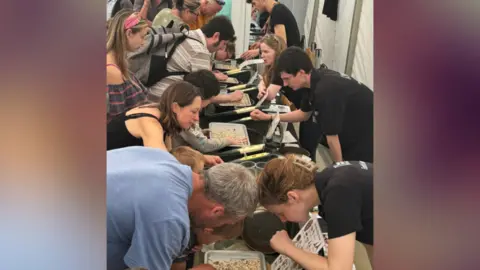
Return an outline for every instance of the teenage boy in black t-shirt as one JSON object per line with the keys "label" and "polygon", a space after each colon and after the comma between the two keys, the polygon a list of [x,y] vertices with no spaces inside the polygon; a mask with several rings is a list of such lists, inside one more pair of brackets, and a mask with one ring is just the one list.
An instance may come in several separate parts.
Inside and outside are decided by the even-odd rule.
{"label": "teenage boy in black t-shirt", "polygon": [[[295,47],[290,47],[281,54],[276,64],[276,69],[283,81],[284,86],[288,86],[295,90],[303,88],[309,88],[308,95],[302,98],[301,109],[285,114],[280,115],[280,120],[284,122],[298,122],[307,121],[313,115],[313,121],[317,123],[319,134],[312,134],[310,139],[317,143],[322,135],[326,135],[326,140],[334,162],[339,162],[345,160],[357,160],[373,162],[373,92],[366,86],[346,75],[327,69],[315,70],[309,57],[303,50]],[[256,110],[251,113],[252,118],[256,120],[270,120],[273,116]]]}

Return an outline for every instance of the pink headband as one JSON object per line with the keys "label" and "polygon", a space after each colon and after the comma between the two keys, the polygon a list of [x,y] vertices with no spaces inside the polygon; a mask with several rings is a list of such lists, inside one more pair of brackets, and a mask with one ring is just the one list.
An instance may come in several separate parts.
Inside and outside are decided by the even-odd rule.
{"label": "pink headband", "polygon": [[135,13],[134,13],[131,15],[125,20],[124,25],[124,30],[127,30],[137,25],[140,21],[140,17]]}

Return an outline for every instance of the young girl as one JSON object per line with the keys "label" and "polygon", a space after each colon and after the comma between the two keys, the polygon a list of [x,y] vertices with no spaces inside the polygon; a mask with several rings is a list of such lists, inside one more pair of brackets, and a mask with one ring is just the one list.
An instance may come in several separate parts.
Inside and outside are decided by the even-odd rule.
{"label": "young girl", "polygon": [[112,18],[107,22],[107,41],[106,45],[107,55],[106,73],[107,91],[109,99],[109,109],[107,115],[107,121],[111,121],[111,117],[122,113],[142,103],[146,100],[146,89],[141,83],[128,69],[126,57],[127,53],[136,50],[141,47],[148,28],[148,23],[137,14],[129,10],[121,10]]}
{"label": "young girl", "polygon": [[320,210],[319,214],[324,218],[328,225],[328,259],[300,249],[293,244],[286,231],[277,232],[270,241],[272,248],[278,252],[289,257],[307,269],[328,269],[351,270],[354,257],[355,239],[365,246],[371,262],[373,250],[373,171],[372,164],[364,162],[341,162],[328,167],[321,172],[317,172],[317,168],[313,163],[294,156],[290,156],[285,159],[274,159],[268,162],[258,178],[260,203],[269,211],[276,214],[282,221],[305,222],[309,217],[309,210],[318,205]]}
{"label": "young girl", "polygon": [[[216,151],[233,144],[241,144],[242,140],[230,138],[217,139],[209,138],[204,134],[198,123],[195,123],[188,129],[182,131],[179,135],[174,137],[172,141],[174,147],[185,145],[187,145],[203,153],[208,153]],[[202,93],[202,108],[213,102],[215,103],[230,102],[237,99],[237,94],[240,94],[240,99],[243,95],[243,92],[228,94],[219,94],[220,90],[220,85],[214,74],[208,70],[198,70],[200,71],[193,72],[185,76],[184,80],[199,88]]]}

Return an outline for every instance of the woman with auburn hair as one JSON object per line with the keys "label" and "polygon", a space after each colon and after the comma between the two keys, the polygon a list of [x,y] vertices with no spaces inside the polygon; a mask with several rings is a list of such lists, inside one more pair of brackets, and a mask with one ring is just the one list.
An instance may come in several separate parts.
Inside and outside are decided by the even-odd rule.
{"label": "woman with auburn hair", "polygon": [[107,39],[106,48],[107,52],[106,59],[106,77],[109,108],[107,115],[107,121],[109,122],[111,117],[122,113],[142,103],[146,100],[146,89],[136,77],[129,71],[126,57],[128,52],[134,51],[143,45],[143,41],[148,29],[148,23],[136,13],[130,10],[121,10],[112,18],[107,23]]}
{"label": "woman with auburn hair", "polygon": [[319,173],[315,164],[295,156],[289,156],[284,159],[274,159],[268,162],[258,178],[259,192],[259,201],[267,210],[277,215],[282,221],[305,222],[309,219],[309,210],[318,205],[320,214],[328,224],[328,258],[304,251],[295,246],[286,231],[280,231],[275,234],[270,241],[272,248],[279,253],[289,257],[306,269],[328,269],[351,270],[354,258],[356,240],[364,244],[371,262],[373,251],[373,169],[372,164],[364,162],[342,162],[334,164]]}
{"label": "woman with auburn hair", "polygon": [[[197,88],[188,82],[178,81],[169,86],[160,99],[158,103],[151,103],[137,107],[115,116],[107,126],[107,151],[130,146],[143,146],[157,148],[168,151],[172,149],[171,142],[171,138],[177,135],[182,131],[188,129],[195,123],[199,121],[199,114],[202,102],[201,98],[201,94]],[[207,164],[212,165],[224,162],[217,156],[203,155]]]}

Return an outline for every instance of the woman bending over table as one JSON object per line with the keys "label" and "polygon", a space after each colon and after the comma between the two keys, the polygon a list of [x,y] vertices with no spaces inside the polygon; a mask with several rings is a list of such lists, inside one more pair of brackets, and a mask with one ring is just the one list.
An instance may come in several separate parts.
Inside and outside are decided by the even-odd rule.
{"label": "woman bending over table", "polygon": [[289,156],[285,159],[274,159],[268,162],[258,178],[260,203],[269,211],[277,215],[282,221],[305,222],[309,219],[309,210],[318,205],[320,214],[328,224],[328,258],[323,257],[297,248],[289,237],[286,231],[280,231],[275,234],[270,241],[272,248],[279,253],[289,257],[307,270],[313,269],[317,270],[352,270],[356,240],[362,243],[366,248],[370,261],[372,260],[373,246],[373,169],[372,164],[360,161],[340,162],[328,167],[321,172],[317,172],[317,168],[313,162],[304,160],[295,156]]}
{"label": "woman bending over table", "polygon": [[[199,114],[202,102],[199,90],[191,84],[183,81],[178,81],[169,86],[160,99],[158,104],[154,103],[142,105],[115,116],[107,126],[107,150],[111,150],[124,147],[133,146],[142,146],[158,148],[168,151],[172,150],[171,143],[171,137],[177,135],[182,131],[188,129],[199,120]],[[210,165],[223,162],[219,157],[205,155],[206,163]]]}

